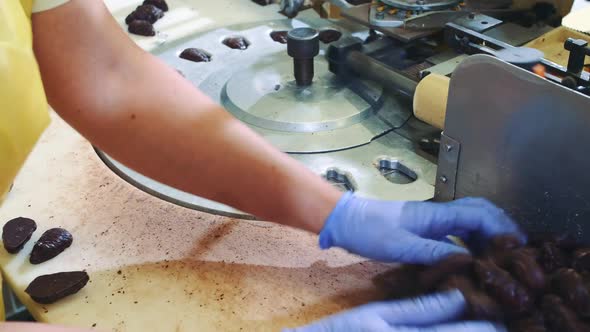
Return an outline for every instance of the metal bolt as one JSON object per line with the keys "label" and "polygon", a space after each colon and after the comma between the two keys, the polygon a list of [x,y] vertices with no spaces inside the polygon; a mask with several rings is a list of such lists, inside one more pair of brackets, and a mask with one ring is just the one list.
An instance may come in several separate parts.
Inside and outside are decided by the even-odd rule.
{"label": "metal bolt", "polygon": [[468,18],[473,20],[475,18],[475,14],[474,13],[470,13],[468,16]]}
{"label": "metal bolt", "polygon": [[294,75],[298,86],[311,86],[314,75],[314,57],[318,55],[320,47],[319,46],[319,34],[317,30],[310,28],[297,28],[288,32],[287,39],[287,49],[288,55],[294,59]]}
{"label": "metal bolt", "polygon": [[445,147],[445,151],[448,152],[452,151],[453,147],[449,144],[446,144]]}
{"label": "metal bolt", "polygon": [[447,183],[448,181],[447,177],[443,175],[439,177],[439,181],[443,183]]}

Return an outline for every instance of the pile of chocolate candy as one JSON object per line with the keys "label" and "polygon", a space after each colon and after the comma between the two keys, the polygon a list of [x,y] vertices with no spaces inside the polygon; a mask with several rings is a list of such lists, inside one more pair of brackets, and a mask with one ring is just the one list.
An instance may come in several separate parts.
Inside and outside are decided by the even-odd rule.
{"label": "pile of chocolate candy", "polygon": [[471,320],[486,320],[504,323],[511,332],[575,332],[590,331],[590,249],[580,246],[569,236],[543,236],[531,236],[528,246],[523,246],[518,238],[511,236],[500,236],[492,239],[488,247],[475,257],[468,255],[453,255],[433,266],[406,265],[387,272],[375,279],[376,284],[387,291],[389,298],[400,298],[411,297],[433,292],[457,289],[462,292],[468,303],[464,319]]}

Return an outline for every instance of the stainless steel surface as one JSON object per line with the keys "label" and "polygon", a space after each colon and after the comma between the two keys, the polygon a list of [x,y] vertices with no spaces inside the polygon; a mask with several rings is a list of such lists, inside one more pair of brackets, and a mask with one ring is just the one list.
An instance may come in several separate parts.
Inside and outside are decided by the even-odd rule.
{"label": "stainless steel surface", "polygon": [[481,33],[491,29],[503,23],[502,21],[490,16],[481,14],[474,13],[470,13],[454,20],[454,22],[467,28]]}
{"label": "stainless steel surface", "polygon": [[367,78],[380,84],[390,90],[398,91],[405,95],[412,97],[415,91],[417,84],[417,82],[397,72],[373,58],[356,51],[351,51],[347,58],[347,65],[354,71],[364,78]]}
{"label": "stainless steel surface", "polygon": [[[280,149],[286,152],[309,153],[331,151],[367,144],[375,137],[384,133],[393,126],[398,126],[406,120],[405,112],[397,100],[382,98],[382,88],[370,82],[340,82],[327,69],[327,62],[324,56],[326,45],[321,45],[320,55],[314,59],[316,82],[307,88],[297,88],[294,82],[292,59],[288,56],[285,45],[274,42],[268,35],[273,30],[289,30],[293,28],[310,26],[319,29],[329,26],[325,21],[318,18],[306,19],[304,11],[297,20],[285,20],[251,24],[210,31],[173,45],[169,45],[156,52],[159,57],[179,70],[192,82]],[[210,63],[194,63],[178,58],[178,51],[196,45],[214,54]],[[228,35],[242,35],[253,44],[245,51],[239,51],[219,48],[219,40]],[[344,33],[351,33],[344,26],[335,26]],[[225,65],[239,62],[239,66]],[[387,111],[382,104],[387,104]]]}
{"label": "stainless steel surface", "polygon": [[[268,21],[223,28],[190,36],[176,43],[163,44],[154,53],[181,73],[189,80],[276,146],[304,164],[319,175],[327,176],[330,170],[346,175],[356,191],[363,196],[387,199],[405,199],[424,200],[433,197],[436,165],[418,155],[412,143],[391,130],[402,126],[412,116],[411,103],[387,96],[379,85],[364,81],[340,81],[327,70],[327,62],[324,57],[325,44],[316,60],[316,78],[310,88],[297,88],[294,83],[291,59],[286,53],[286,45],[273,42],[269,35],[272,30],[288,30],[298,27],[311,27],[317,29],[333,26],[344,33],[358,35],[367,31],[360,26],[338,25],[310,16],[304,11],[294,20]],[[146,192],[183,206],[213,213],[242,218],[254,218],[225,205],[210,201],[159,183],[126,167],[102,152],[97,151],[105,163],[121,177]],[[378,166],[380,158],[395,160],[416,174],[416,180],[406,184],[391,183],[392,175],[383,176]],[[196,63],[180,59],[177,55],[187,47],[198,47],[212,54],[212,61],[208,63]],[[221,40],[230,35],[245,37],[251,44],[245,51],[229,49],[221,44]],[[227,176],[248,176],[240,172],[240,166],[236,164],[236,172]]]}
{"label": "stainless steel surface", "polygon": [[451,59],[433,66],[421,72],[422,75],[425,72],[440,74],[440,75],[447,76],[451,75],[456,68],[462,61],[469,56],[462,54]]}
{"label": "stainless steel surface", "polygon": [[590,244],[590,177],[585,175],[590,166],[590,159],[585,152],[585,144],[590,141],[590,98],[490,56],[476,55],[464,60],[454,73],[451,81],[445,128],[445,136],[458,142],[461,146],[458,162],[453,164],[454,158],[446,156],[447,152],[441,149],[439,156],[439,177],[446,176],[456,170],[455,186],[437,183],[436,198],[442,200],[471,196],[482,196],[488,198],[505,209],[529,231],[544,231],[569,232]]}
{"label": "stainless steel surface", "polygon": [[[436,171],[436,165],[419,155],[410,141],[392,131],[370,143],[360,147],[327,153],[315,154],[290,154],[294,158],[300,161],[317,174],[325,176],[328,171],[336,169],[343,174],[347,174],[355,189],[358,194],[365,197],[396,200],[426,200],[433,197]],[[142,190],[160,198],[185,207],[216,214],[245,219],[254,219],[254,217],[228,206],[193,195],[160,183],[144,176],[128,168],[102,152],[97,150],[99,155],[109,167],[125,180]],[[386,158],[398,161],[417,175],[416,181],[406,184],[398,184],[390,182],[379,170],[379,160]],[[230,176],[248,176],[240,173],[237,166],[236,174]]]}
{"label": "stainless steel surface", "polygon": [[[273,66],[258,63],[234,74],[225,85],[221,93],[221,103],[226,109],[264,135],[268,134],[269,140],[285,152],[319,152],[346,148],[367,143],[377,134],[388,129],[387,125],[374,116],[384,103],[383,91],[381,87],[371,82],[346,82],[338,79],[330,72],[324,58],[316,62],[316,78],[310,87],[298,87],[294,81],[291,61],[280,56]],[[371,121],[380,130],[367,132],[357,124],[366,124]],[[333,141],[322,148],[321,146],[327,139]],[[321,134],[321,142],[316,139],[315,134]],[[281,133],[289,137],[288,141],[281,137]]]}
{"label": "stainless steel surface", "polygon": [[303,9],[304,1],[305,0],[281,0],[280,3],[280,11],[286,15],[288,17],[294,17]]}
{"label": "stainless steel surface", "polygon": [[378,27],[387,28],[394,28],[403,27],[406,19],[406,11],[397,11],[393,14],[389,13],[388,10],[381,10],[376,6],[371,6],[369,9],[369,14],[368,21],[370,25]]}
{"label": "stainless steel surface", "polygon": [[371,24],[369,19],[370,3],[365,5],[361,5],[348,9],[342,10],[342,16],[355,22],[375,29],[390,37],[392,37],[405,42],[416,40],[436,33],[440,29],[408,29],[397,27],[382,27]]}
{"label": "stainless steel surface", "polygon": [[345,8],[344,9],[355,7],[349,3],[345,0],[327,0],[331,3],[341,8]]}
{"label": "stainless steel surface", "polygon": [[[402,0],[384,0],[380,4],[372,6],[369,11],[369,23],[375,26],[392,28],[405,26],[406,28],[419,29],[441,28],[446,23],[462,15],[462,12],[454,11],[450,10],[458,5],[460,1],[450,0],[452,1],[416,1],[412,0],[408,1]],[[416,24],[410,23],[415,20]]]}
{"label": "stainless steel surface", "polygon": [[389,5],[398,8],[415,11],[419,11],[438,10],[445,9],[456,6],[462,1],[460,0],[380,0],[381,2]]}
{"label": "stainless steel surface", "polygon": [[443,28],[446,23],[450,22],[465,16],[468,16],[469,12],[455,11],[439,11],[435,12],[426,13],[407,18],[404,23],[406,28],[411,29],[439,29]]}
{"label": "stainless steel surface", "polygon": [[551,26],[533,26],[529,28],[526,28],[513,23],[508,22],[488,31],[484,32],[484,35],[501,41],[514,46],[521,46],[553,29]]}
{"label": "stainless steel surface", "polygon": [[435,192],[435,198],[438,200],[449,201],[455,199],[455,192],[457,173],[457,169],[456,165],[458,164],[461,151],[461,143],[448,136],[444,132],[441,136],[439,158],[439,163],[437,171],[437,180]]}

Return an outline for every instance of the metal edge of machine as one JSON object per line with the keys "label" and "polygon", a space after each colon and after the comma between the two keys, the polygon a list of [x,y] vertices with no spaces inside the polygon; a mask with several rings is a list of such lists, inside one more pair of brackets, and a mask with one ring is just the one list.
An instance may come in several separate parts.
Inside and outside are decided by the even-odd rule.
{"label": "metal edge of machine", "polygon": [[451,81],[444,133],[441,142],[435,194],[435,201],[445,201],[472,196],[485,197],[507,211],[526,231],[533,233],[550,231],[571,234],[586,244],[590,244],[590,177],[585,173],[590,167],[590,158],[584,151],[585,143],[590,141],[590,97],[488,55],[474,55],[462,62],[455,71]]}

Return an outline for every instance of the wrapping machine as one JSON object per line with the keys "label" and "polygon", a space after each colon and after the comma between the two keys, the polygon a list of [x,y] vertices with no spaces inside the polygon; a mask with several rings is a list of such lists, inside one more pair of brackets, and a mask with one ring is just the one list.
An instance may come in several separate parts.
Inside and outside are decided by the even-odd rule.
{"label": "wrapping machine", "polygon": [[[584,142],[590,142],[590,35],[560,26],[561,19],[570,11],[573,1],[506,1],[406,0],[357,1],[262,0],[254,2],[282,12],[286,17],[220,28],[190,36],[178,42],[163,44],[153,52],[277,147],[305,164],[339,188],[373,198],[447,201],[468,196],[486,197],[506,210],[529,231],[568,232],[590,244],[590,177],[583,172],[590,167],[590,157],[585,153]],[[126,180],[146,191],[183,206],[239,218],[254,218],[237,210],[166,186],[133,171],[102,152],[97,151],[105,163]],[[192,63],[177,57],[187,47],[199,47],[213,56],[209,63]],[[248,48],[240,51],[230,50],[219,41],[230,36],[239,36],[247,40]],[[236,172],[227,176],[244,176],[236,164]]]}

